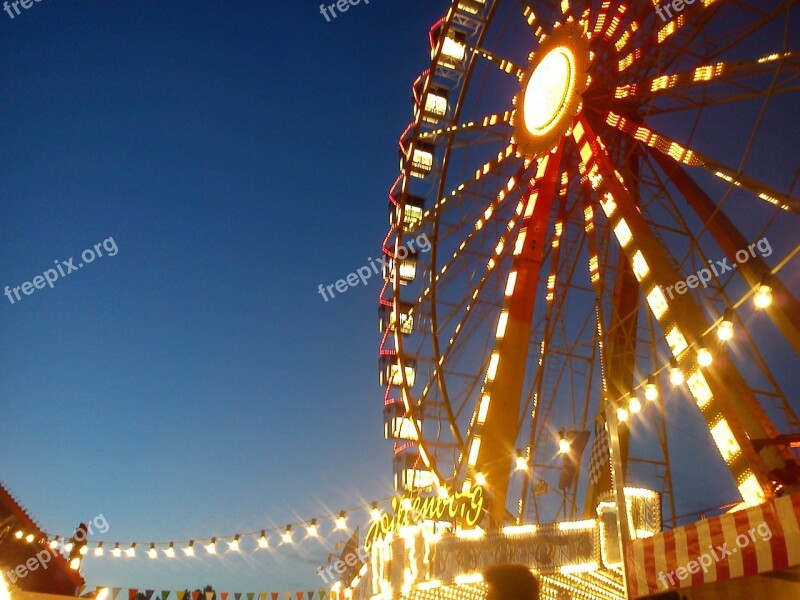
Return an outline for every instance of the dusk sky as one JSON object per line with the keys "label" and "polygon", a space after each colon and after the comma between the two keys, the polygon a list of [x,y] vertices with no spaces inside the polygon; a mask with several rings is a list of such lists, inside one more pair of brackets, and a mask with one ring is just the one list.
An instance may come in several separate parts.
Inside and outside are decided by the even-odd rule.
{"label": "dusk sky", "polygon": [[[109,524],[106,541],[167,542],[279,527],[392,495],[391,445],[383,439],[382,393],[377,380],[377,277],[325,303],[317,291],[377,257],[387,226],[387,191],[397,175],[397,139],[411,118],[411,83],[429,64],[428,29],[446,10],[447,2],[379,0],[358,4],[328,23],[314,1],[113,0],[101,2],[44,0],[12,19],[0,11],[0,47],[3,59],[0,93],[0,197],[4,230],[0,244],[0,286],[18,286],[90,248],[105,241],[104,256],[13,303],[0,296],[0,407],[0,478],[45,531],[68,535],[78,523],[102,514]],[[127,560],[86,558],[87,585],[191,590],[209,583],[222,592],[315,590],[323,583],[314,575],[340,534],[291,549],[239,554],[169,561]],[[688,512],[708,506],[702,489],[682,505]],[[701,436],[702,426],[685,424],[692,435]]]}

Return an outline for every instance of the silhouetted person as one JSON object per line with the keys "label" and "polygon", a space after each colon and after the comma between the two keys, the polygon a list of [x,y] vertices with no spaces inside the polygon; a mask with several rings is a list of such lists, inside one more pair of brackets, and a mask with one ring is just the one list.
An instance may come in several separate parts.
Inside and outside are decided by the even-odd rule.
{"label": "silhouetted person", "polygon": [[484,579],[489,587],[487,600],[539,600],[539,583],[527,566],[516,564],[499,564],[488,567],[484,573]]}

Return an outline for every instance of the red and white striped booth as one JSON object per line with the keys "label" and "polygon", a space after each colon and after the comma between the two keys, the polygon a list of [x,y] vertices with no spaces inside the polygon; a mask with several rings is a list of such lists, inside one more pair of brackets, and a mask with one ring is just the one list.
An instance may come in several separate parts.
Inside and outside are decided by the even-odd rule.
{"label": "red and white striped booth", "polygon": [[800,493],[776,499],[755,507],[710,518],[676,529],[659,533],[650,538],[636,540],[628,544],[626,551],[630,597],[634,599],[656,594],[762,574],[794,567],[800,564]]}

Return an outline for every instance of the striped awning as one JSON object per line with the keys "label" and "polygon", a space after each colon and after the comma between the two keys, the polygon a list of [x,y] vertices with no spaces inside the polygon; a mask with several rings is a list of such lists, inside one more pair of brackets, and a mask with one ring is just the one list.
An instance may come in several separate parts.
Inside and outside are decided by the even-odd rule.
{"label": "striped awning", "polygon": [[652,537],[631,542],[626,547],[630,594],[633,599],[658,593],[767,573],[800,565],[800,493],[776,499],[758,506],[710,518],[679,528],[657,534]]}

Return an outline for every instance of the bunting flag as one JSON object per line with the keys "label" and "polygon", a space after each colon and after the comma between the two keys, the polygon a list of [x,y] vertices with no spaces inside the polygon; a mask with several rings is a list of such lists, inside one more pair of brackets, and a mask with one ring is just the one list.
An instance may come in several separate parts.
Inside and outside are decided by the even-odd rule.
{"label": "bunting flag", "polygon": [[241,598],[242,593],[241,592],[237,592],[235,593],[234,594],[234,600],[240,600]]}
{"label": "bunting flag", "polygon": [[308,590],[307,595],[308,600],[314,600],[314,591],[309,591]]}
{"label": "bunting flag", "polygon": [[206,591],[205,594],[205,600],[213,600],[215,593],[212,591]]}
{"label": "bunting flag", "polygon": [[280,592],[272,592],[271,597],[272,600],[278,600],[280,594],[278,593]]}
{"label": "bunting flag", "polygon": [[145,590],[145,600],[151,600],[154,593],[154,590]]}
{"label": "bunting flag", "polygon": [[113,587],[112,590],[111,600],[117,600],[117,598],[122,588],[117,587]]}
{"label": "bunting flag", "polygon": [[265,592],[263,592],[259,594],[259,600],[267,600],[267,593]]}
{"label": "bunting flag", "polygon": [[200,595],[200,591],[198,590],[196,590],[192,592],[191,595],[192,600],[199,600]]}
{"label": "bunting flag", "polygon": [[303,600],[304,594],[302,591],[297,591],[296,596],[297,596],[297,600]]}
{"label": "bunting flag", "polygon": [[168,590],[162,590],[161,593],[161,600],[168,600],[169,594],[170,596],[170,591]]}
{"label": "bunting flag", "polygon": [[253,600],[255,593],[254,592],[250,592],[246,594],[247,598],[247,600]]}
{"label": "bunting flag", "polygon": [[227,592],[222,592],[221,595],[221,600],[227,600],[229,593]]}
{"label": "bunting flag", "polygon": [[318,600],[325,600],[327,596],[327,591],[326,589],[322,587],[318,589]]}
{"label": "bunting flag", "polygon": [[134,600],[136,597],[138,593],[138,589],[130,588],[132,589],[129,589],[128,597],[129,595],[129,600]]}
{"label": "bunting flag", "polygon": [[[307,591],[301,590],[289,592],[224,592],[195,590],[191,592],[187,590],[175,590],[175,600],[229,600],[243,600],[243,596],[247,600],[327,600],[327,591],[324,587],[317,590]],[[128,600],[169,600],[172,594],[172,590],[165,590],[157,591],[153,589],[127,588]],[[95,597],[104,589],[109,590],[110,600],[116,600],[124,588],[99,586],[95,590]]]}
{"label": "bunting flag", "polygon": [[184,600],[186,592],[187,591],[177,591],[177,600]]}

